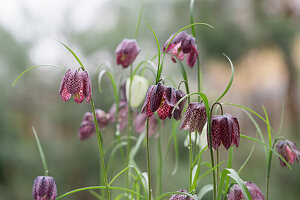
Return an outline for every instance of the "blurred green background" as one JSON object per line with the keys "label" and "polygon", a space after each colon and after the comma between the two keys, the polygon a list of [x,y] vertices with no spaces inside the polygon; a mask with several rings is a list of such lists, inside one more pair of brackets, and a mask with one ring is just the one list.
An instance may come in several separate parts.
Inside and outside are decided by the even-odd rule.
{"label": "blurred green background", "polygon": [[[118,78],[123,74],[123,81],[129,69],[123,70],[115,64],[115,48],[123,38],[133,38],[139,13],[143,3],[138,0],[127,1],[115,0],[51,0],[0,0],[0,7],[0,129],[0,199],[32,199],[31,191],[34,178],[43,174],[42,164],[31,128],[35,127],[45,151],[51,175],[55,177],[60,195],[75,188],[99,184],[99,163],[96,136],[86,141],[79,141],[77,134],[84,113],[90,110],[90,105],[85,103],[78,105],[72,100],[64,104],[61,100],[58,91],[63,72],[54,68],[44,67],[33,70],[21,78],[15,87],[11,86],[16,77],[30,66],[42,64],[52,64],[74,69],[79,67],[75,59],[57,40],[63,41],[78,54],[92,77],[94,95],[96,107],[107,111],[113,103],[113,93],[108,79],[104,79],[103,92],[99,94],[97,86],[97,66],[105,61],[113,67]],[[266,106],[273,129],[278,130],[284,101],[284,119],[281,134],[300,145],[299,127],[300,103],[299,77],[300,61],[300,0],[231,0],[225,1],[209,0],[195,0],[194,14],[195,22],[205,22],[213,25],[214,29],[203,26],[196,26],[197,41],[204,82],[204,91],[212,101],[223,91],[230,77],[230,67],[222,52],[226,53],[233,61],[236,68],[235,78],[231,89],[222,101],[241,104],[254,109],[263,115],[262,105]],[[143,22],[148,22],[157,34],[161,47],[171,34],[190,23],[189,0],[145,0],[144,11],[137,41],[142,50],[134,64],[144,59],[152,57],[156,52],[156,44],[152,34]],[[270,199],[299,199],[300,173],[298,165],[294,165],[292,172],[287,168],[281,168],[278,159],[273,157],[270,185]],[[186,132],[178,132],[180,152],[180,164],[176,175],[171,175],[174,165],[174,151],[172,147],[164,166],[163,192],[188,188],[188,151],[183,145]],[[253,181],[264,191],[265,175],[266,171],[263,147],[256,145],[254,154],[241,174],[243,180]],[[224,110],[239,118],[242,134],[255,136],[256,129],[241,109],[225,106]],[[234,151],[234,168],[239,169],[252,148],[251,142],[241,138],[240,147]],[[166,56],[164,74],[173,78],[177,84],[181,81],[180,71],[177,65],[172,63],[169,56]],[[186,67],[191,84],[191,91],[197,91],[196,67],[192,70]],[[102,131],[106,148],[113,139],[113,125]],[[153,170],[153,185],[155,180],[156,139],[151,138],[151,150]],[[147,171],[144,147],[137,156],[137,162],[143,171]],[[95,199],[87,191],[64,198],[67,199]],[[163,136],[163,149],[165,149],[170,128],[170,120],[166,120]],[[122,169],[115,163],[110,171],[109,178]],[[221,160],[227,159],[227,151],[221,147]],[[212,182],[209,175],[200,186]],[[266,133],[264,124],[260,123],[262,130]],[[204,158],[209,162],[207,151]],[[149,76],[150,81],[154,82],[153,77]]]}

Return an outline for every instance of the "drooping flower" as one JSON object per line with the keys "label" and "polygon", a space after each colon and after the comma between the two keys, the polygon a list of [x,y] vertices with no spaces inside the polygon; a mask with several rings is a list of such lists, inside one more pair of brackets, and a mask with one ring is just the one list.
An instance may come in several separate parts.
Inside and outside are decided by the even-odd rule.
{"label": "drooping flower", "polygon": [[57,195],[57,190],[55,181],[53,177],[49,176],[39,176],[35,178],[33,185],[33,191],[32,189],[33,199],[36,200],[55,200]]}
{"label": "drooping flower", "polygon": [[[118,122],[120,126],[120,130],[122,130],[127,127],[128,122],[127,117],[128,119],[128,105],[126,101],[125,100],[121,100],[119,103],[119,107]],[[117,109],[115,102],[110,109],[109,112],[109,122],[115,122],[116,120],[116,107]]]}
{"label": "drooping flower", "polygon": [[[251,182],[246,182],[245,184],[249,192],[252,199],[253,200],[263,200],[265,199],[261,191],[256,184],[255,184]],[[227,200],[243,200],[245,199],[241,189],[239,185],[238,184],[234,184],[230,189],[228,193],[227,194]]]}
{"label": "drooping flower", "polygon": [[175,58],[176,56],[181,62],[184,58],[185,54],[187,54],[187,65],[192,68],[195,64],[197,60],[198,51],[197,50],[197,46],[195,40],[195,38],[190,35],[186,32],[182,31],[175,36],[168,47],[167,49],[167,46],[174,35],[174,34],[171,35],[166,42],[163,47],[163,51],[170,52],[174,57],[173,57],[172,58],[173,62],[176,62]]}
{"label": "drooping flower", "polygon": [[[185,99],[179,103],[177,109],[176,107],[173,114],[173,118],[178,121],[180,118],[181,120],[181,114],[186,102],[186,99]],[[176,101],[177,103],[183,96],[184,98],[185,94],[181,89],[180,91],[179,89],[175,91]]]}
{"label": "drooping flower", "polygon": [[[296,160],[298,163],[298,157],[300,156],[300,152],[296,149],[296,144],[288,140],[283,140],[285,141],[279,141],[276,146],[276,149],[279,154],[289,163],[293,165]],[[280,164],[282,167],[286,167],[286,163],[280,158],[279,157]]]}
{"label": "drooping flower", "polygon": [[222,143],[224,147],[228,150],[231,146],[235,145],[237,148],[239,144],[240,135],[239,124],[237,119],[229,114],[225,114],[223,115],[213,115],[211,119],[211,130],[212,142],[212,146],[216,151],[221,144]]}
{"label": "drooping flower", "polygon": [[64,102],[68,101],[72,95],[75,101],[75,102],[80,103],[84,101],[85,98],[88,104],[91,98],[91,81],[88,75],[87,71],[81,71],[68,69],[62,79],[59,91],[61,97]]}
{"label": "drooping flower", "polygon": [[[86,112],[81,123],[78,134],[80,140],[83,140],[87,139],[92,136],[95,132],[95,126],[94,121],[93,114],[89,112]],[[97,122],[99,126],[99,128],[105,128],[109,122],[109,114],[107,114],[103,111],[99,109],[96,109],[95,111]]]}
{"label": "drooping flower", "polygon": [[122,65],[123,68],[126,68],[133,63],[133,62],[139,53],[140,52],[140,48],[139,48],[137,43],[136,40],[132,39],[124,39],[117,47],[115,52],[116,54],[116,61],[117,65]]}
{"label": "drooping flower", "polygon": [[147,116],[147,117],[151,117],[156,110],[159,117],[159,118],[163,120],[167,118],[167,117],[171,118],[172,116],[172,111],[176,103],[176,100],[175,89],[171,87],[167,87],[163,85],[160,83],[156,84],[158,85],[153,85],[148,88],[145,99],[144,104],[142,108],[142,113],[146,112]]}
{"label": "drooping flower", "polygon": [[[131,92],[130,105],[135,108],[139,106],[142,102],[144,98],[147,91],[148,85],[148,80],[145,78],[141,76],[136,75],[134,76],[133,76],[131,84]],[[126,99],[129,100],[129,96],[130,90],[129,91],[130,85],[130,78],[128,78],[126,82]]]}
{"label": "drooping flower", "polygon": [[[194,199],[190,197],[190,196],[182,194],[173,194],[171,198],[168,200],[192,200]],[[177,192],[179,192],[191,195],[189,192],[184,189],[182,189]],[[191,196],[195,197],[196,200],[197,198],[197,196],[196,195],[193,195]]]}
{"label": "drooping flower", "polygon": [[[145,129],[145,125],[147,117],[146,113],[141,113],[137,115],[134,122],[135,132],[140,133],[142,133]],[[156,117],[154,116],[156,115],[151,115],[153,116],[149,117],[149,136],[151,136],[156,133],[158,126],[158,122]]]}
{"label": "drooping flower", "polygon": [[196,102],[194,102],[189,104],[186,111],[183,119],[179,127],[180,130],[183,129],[191,131],[191,132],[198,131],[198,132],[200,135],[202,131],[205,124],[207,120],[207,117],[205,105],[202,103]]}

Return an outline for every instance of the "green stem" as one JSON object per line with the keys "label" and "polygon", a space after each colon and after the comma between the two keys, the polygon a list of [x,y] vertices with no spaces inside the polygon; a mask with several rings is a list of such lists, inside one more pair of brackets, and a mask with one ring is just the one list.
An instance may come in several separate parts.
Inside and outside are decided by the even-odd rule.
{"label": "green stem", "polygon": [[[212,109],[209,114],[208,112],[208,119],[207,124],[208,128],[209,144],[210,153],[211,161],[212,168],[214,168],[215,164],[214,166],[214,159],[212,146],[212,142],[211,127],[211,117]],[[213,172],[213,200],[216,200],[216,177],[215,170],[211,171]],[[213,105],[212,108],[213,110]]]}
{"label": "green stem", "polygon": [[219,153],[218,148],[216,151],[217,155],[217,159],[216,164],[218,167],[217,168],[217,175],[216,179],[217,185],[217,189],[218,191],[219,179],[219,164],[218,166],[219,163]]}
{"label": "green stem", "polygon": [[[97,135],[99,150],[99,152],[102,165],[102,169],[104,177],[105,185],[106,189],[107,199],[110,200],[110,195],[108,183],[107,178],[105,166],[104,156],[103,151],[101,139],[101,133],[99,127],[98,129],[98,125],[95,112],[95,108],[93,100],[93,98],[91,95],[91,99],[90,101],[92,109],[94,120]],[[100,168],[101,170],[101,165]]]}
{"label": "green stem", "polygon": [[189,190],[191,190],[192,186],[192,181],[193,183],[192,178],[193,162],[193,157],[192,148],[192,144],[191,133],[189,130],[189,149],[188,147],[189,151]]}
{"label": "green stem", "polygon": [[158,143],[158,154],[157,158],[158,160],[157,164],[158,162],[157,169],[157,187],[156,192],[157,196],[161,194],[162,190],[162,153],[161,142],[162,126],[160,119],[159,122],[159,133],[157,141]]}
{"label": "green stem", "polygon": [[147,148],[146,146],[147,150],[147,163],[148,179],[148,199],[151,200],[151,181],[150,174],[151,176],[150,169],[150,159],[149,144],[149,118],[147,118],[147,126],[146,124],[147,128],[146,126],[147,132],[146,144]]}

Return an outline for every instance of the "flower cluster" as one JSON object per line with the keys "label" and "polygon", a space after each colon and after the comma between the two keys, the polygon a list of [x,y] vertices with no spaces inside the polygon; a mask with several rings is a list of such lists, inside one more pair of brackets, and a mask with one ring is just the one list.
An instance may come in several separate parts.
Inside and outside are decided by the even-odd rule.
{"label": "flower cluster", "polygon": [[[198,54],[197,47],[195,40],[196,39],[187,33],[187,32],[183,31],[179,33],[174,37],[174,34],[170,36],[163,46],[163,51],[170,52],[173,56],[171,57],[174,63],[176,61],[174,57],[176,57],[182,61],[184,58],[185,54],[187,54],[187,65],[192,68],[195,64],[196,63]],[[170,40],[172,39],[173,37],[173,39],[170,44]],[[168,43],[169,45],[167,49],[167,47]]]}
{"label": "flower cluster", "polygon": [[[261,191],[258,187],[257,185],[252,182],[246,182],[245,184],[249,192],[252,199],[253,200],[263,200],[265,199]],[[227,200],[243,200],[245,199],[241,189],[239,185],[238,184],[234,184],[231,188],[227,194]]]}

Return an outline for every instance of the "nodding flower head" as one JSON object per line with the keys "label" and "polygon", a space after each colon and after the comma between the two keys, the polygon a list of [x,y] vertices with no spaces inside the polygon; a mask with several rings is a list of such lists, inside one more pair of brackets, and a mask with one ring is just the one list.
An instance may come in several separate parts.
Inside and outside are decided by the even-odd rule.
{"label": "nodding flower head", "polygon": [[[178,107],[176,107],[173,114],[173,118],[178,121],[180,118],[181,120],[181,114],[186,102],[186,99],[183,99],[178,105]],[[178,89],[178,90],[175,91],[176,101],[177,102],[183,97],[186,95],[183,91]]]}
{"label": "nodding flower head", "polygon": [[61,97],[64,102],[68,101],[72,95],[76,103],[80,103],[84,101],[85,98],[88,104],[91,98],[91,81],[88,75],[87,71],[82,71],[68,69],[62,79],[59,91]]}
{"label": "nodding flower head", "polygon": [[[89,112],[86,112],[81,123],[80,128],[78,134],[80,140],[85,140],[92,136],[95,132],[95,126],[94,121],[93,114]],[[105,128],[109,122],[109,114],[107,114],[103,111],[99,109],[96,109],[95,111],[97,122],[99,126],[99,128]]]}
{"label": "nodding flower head", "polygon": [[[171,198],[168,200],[192,200],[195,198],[191,198],[190,196],[182,194],[173,194]],[[184,189],[182,189],[176,192],[179,192],[191,195],[189,192]],[[195,195],[192,196],[196,198],[195,199],[197,199],[197,196]]]}
{"label": "nodding flower head", "polygon": [[[255,184],[251,182],[246,182],[245,184],[249,192],[252,199],[255,200],[263,200],[265,199],[261,191],[256,184]],[[228,193],[227,194],[227,200],[243,200],[245,199],[241,189],[239,185],[238,184],[234,184],[230,189]]]}
{"label": "nodding flower head", "polygon": [[[212,142],[212,146],[216,151],[221,144],[222,143],[227,150],[232,146],[235,145],[237,148],[239,144],[240,135],[239,124],[237,119],[229,114],[225,114],[223,115],[216,115],[212,116],[211,121],[211,132]],[[208,139],[209,141],[209,137],[208,135]]]}
{"label": "nodding flower head", "polygon": [[144,104],[142,108],[142,113],[146,112],[147,116],[147,117],[151,117],[156,110],[159,117],[159,118],[163,120],[167,118],[167,117],[171,118],[172,116],[172,111],[176,103],[176,98],[175,89],[171,87],[167,87],[163,85],[160,83],[156,84],[158,85],[153,85],[148,88],[145,99]]}
{"label": "nodding flower head", "polygon": [[[119,103],[118,124],[119,122],[120,128],[120,130],[122,130],[127,127],[128,121],[128,105],[126,101],[125,100],[121,100]],[[115,122],[116,120],[116,114],[117,108],[115,102],[110,109],[109,112],[109,122]]]}
{"label": "nodding flower head", "polygon": [[32,190],[33,198],[35,200],[55,200],[57,195],[57,190],[55,181],[53,177],[49,176],[39,176],[35,178],[33,185],[33,192]]}
{"label": "nodding flower head", "polygon": [[[183,31],[182,31],[175,36],[168,47],[167,49],[167,46],[174,35],[174,34],[171,35],[166,42],[163,47],[163,51],[169,52],[180,60],[182,61],[184,58],[185,54],[187,54],[187,65],[192,68],[195,64],[197,60],[197,56],[198,54],[196,42],[194,37],[190,36],[187,32]],[[173,56],[172,58],[173,62],[177,62],[176,61]]]}
{"label": "nodding flower head", "polygon": [[[292,164],[296,161],[298,162],[298,158],[300,154],[300,153],[296,148],[296,144],[288,140],[283,140],[285,141],[279,141],[276,146],[276,149],[279,154],[289,163]],[[280,164],[282,167],[286,167],[286,163],[280,158],[279,157],[280,163]]]}
{"label": "nodding flower head", "polygon": [[[126,94],[126,98],[129,102],[129,96],[131,96],[130,99],[130,105],[135,108],[139,106],[142,102],[146,93],[148,86],[148,80],[142,76],[134,75],[132,79],[128,78],[126,82],[126,88],[125,90]],[[131,92],[130,89],[130,84],[131,86]]]}
{"label": "nodding flower head", "polygon": [[199,134],[201,134],[203,128],[207,120],[207,115],[205,105],[202,103],[196,102],[194,102],[189,104],[186,111],[184,115],[184,117],[179,127],[180,130],[183,129],[191,131],[191,132],[198,131]]}
{"label": "nodding flower head", "polygon": [[[142,133],[145,129],[145,125],[147,117],[146,113],[141,113],[137,115],[134,121],[135,132],[136,131],[138,133]],[[155,115],[151,115],[153,116],[149,117],[149,136],[151,136],[155,134],[157,130],[158,126],[158,121],[156,116]]]}
{"label": "nodding flower head", "polygon": [[140,48],[139,48],[137,43],[136,40],[130,39],[124,39],[117,47],[115,52],[117,57],[116,58],[117,65],[122,65],[123,68],[126,68],[133,63],[133,62],[139,53],[140,52]]}

